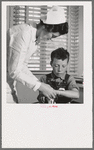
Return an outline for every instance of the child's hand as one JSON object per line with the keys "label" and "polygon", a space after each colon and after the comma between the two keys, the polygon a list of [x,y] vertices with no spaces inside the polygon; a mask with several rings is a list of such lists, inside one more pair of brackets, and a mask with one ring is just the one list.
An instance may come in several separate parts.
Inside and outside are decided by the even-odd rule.
{"label": "child's hand", "polygon": [[37,98],[40,103],[45,103],[45,96],[41,94],[37,97]]}
{"label": "child's hand", "polygon": [[55,99],[48,99],[48,103],[51,104],[57,103],[53,100]]}

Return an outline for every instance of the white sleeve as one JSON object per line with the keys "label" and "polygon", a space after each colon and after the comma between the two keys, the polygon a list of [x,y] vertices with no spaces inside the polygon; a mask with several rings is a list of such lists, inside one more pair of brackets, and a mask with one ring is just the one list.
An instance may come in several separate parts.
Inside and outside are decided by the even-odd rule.
{"label": "white sleeve", "polygon": [[35,91],[41,86],[41,82],[32,74],[32,72],[29,73],[29,69],[27,73],[26,73],[23,71],[22,71],[17,75],[16,80],[20,82],[24,85],[25,85],[29,88],[34,90]]}
{"label": "white sleeve", "polygon": [[12,78],[31,88],[35,91],[40,87],[41,83],[32,73],[25,64],[25,59],[27,52],[29,44],[30,39],[30,35],[29,32],[25,32],[24,31],[20,32],[13,33],[10,35],[10,39],[8,47],[9,56],[8,59],[8,72],[11,78]]}

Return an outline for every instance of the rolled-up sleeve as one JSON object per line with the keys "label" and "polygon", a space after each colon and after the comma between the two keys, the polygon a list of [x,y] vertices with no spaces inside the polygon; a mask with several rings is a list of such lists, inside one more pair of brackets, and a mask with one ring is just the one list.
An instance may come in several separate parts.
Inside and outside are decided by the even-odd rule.
{"label": "rolled-up sleeve", "polygon": [[[40,87],[41,83],[32,73],[31,70],[30,72],[25,61],[27,54],[29,51],[29,46],[32,32],[30,35],[31,30],[30,32],[27,32],[27,30],[23,31],[19,30],[19,32],[16,32],[14,27],[14,33],[13,30],[11,32],[11,28],[8,32],[8,35],[10,40],[7,42],[9,42],[8,45],[8,72],[11,78],[12,78],[31,88],[35,91]],[[31,50],[32,52],[32,49]]]}

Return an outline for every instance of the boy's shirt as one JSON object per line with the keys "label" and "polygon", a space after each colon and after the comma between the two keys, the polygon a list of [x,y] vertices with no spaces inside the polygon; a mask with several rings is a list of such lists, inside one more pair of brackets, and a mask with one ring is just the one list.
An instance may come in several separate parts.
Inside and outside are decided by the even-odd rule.
{"label": "boy's shirt", "polygon": [[[40,81],[48,84],[53,88],[56,90],[59,90],[61,88],[64,90],[73,90],[71,89],[76,88],[78,91],[79,89],[73,76],[69,75],[70,74],[65,74],[65,76],[60,78],[60,77],[55,76],[55,73],[54,75],[53,70],[50,74],[44,75],[40,78]],[[69,98],[62,96],[58,96],[57,100],[56,98],[56,103],[67,103],[71,101],[71,98]],[[40,103],[42,101],[40,100],[44,97],[40,91],[39,94],[38,99]],[[44,102],[47,103],[47,101]]]}

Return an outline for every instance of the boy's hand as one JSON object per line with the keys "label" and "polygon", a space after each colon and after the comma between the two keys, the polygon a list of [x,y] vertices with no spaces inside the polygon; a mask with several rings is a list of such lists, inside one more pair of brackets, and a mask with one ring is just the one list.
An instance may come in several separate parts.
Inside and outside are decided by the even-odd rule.
{"label": "boy's hand", "polygon": [[47,100],[49,104],[53,104],[54,103],[54,99],[48,99],[47,97],[46,101]]}
{"label": "boy's hand", "polygon": [[41,91],[43,95],[49,99],[54,99],[56,96],[56,92],[50,85],[43,83],[41,83],[41,85],[39,89],[39,91]]}
{"label": "boy's hand", "polygon": [[40,96],[39,94],[37,98],[40,103],[45,103],[45,101],[46,97],[42,94],[40,94]]}
{"label": "boy's hand", "polygon": [[55,103],[54,99],[51,99],[47,102],[50,104],[55,104],[56,102]]}

